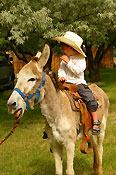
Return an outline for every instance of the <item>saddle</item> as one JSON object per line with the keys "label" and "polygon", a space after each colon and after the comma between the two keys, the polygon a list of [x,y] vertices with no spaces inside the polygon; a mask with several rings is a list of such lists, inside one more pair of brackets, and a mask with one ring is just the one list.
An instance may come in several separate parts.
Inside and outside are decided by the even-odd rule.
{"label": "saddle", "polygon": [[[87,109],[86,105],[83,101],[81,96],[78,94],[77,90],[78,86],[74,84],[66,83],[65,82],[63,83],[59,82],[59,88],[66,93],[67,96],[69,100],[73,111],[77,112],[80,111],[81,115],[81,119],[80,124],[81,124],[83,128],[83,132],[84,136],[83,135],[82,142],[81,149],[80,149],[82,153],[87,154],[91,152],[92,150],[92,142],[89,134],[88,133],[89,129],[93,128],[92,127],[92,120],[91,115]],[[88,147],[86,151],[85,149],[86,145],[87,142],[88,143]]]}

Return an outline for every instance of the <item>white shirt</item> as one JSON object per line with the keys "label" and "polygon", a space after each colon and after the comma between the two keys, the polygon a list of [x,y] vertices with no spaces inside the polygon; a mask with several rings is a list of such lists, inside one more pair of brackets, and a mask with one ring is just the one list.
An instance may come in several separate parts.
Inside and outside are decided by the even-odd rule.
{"label": "white shirt", "polygon": [[86,68],[86,62],[85,58],[81,57],[81,54],[80,56],[76,55],[75,56],[71,56],[69,57],[70,61],[67,63],[62,60],[60,64],[60,67],[58,71],[58,77],[64,77],[66,80],[66,82],[75,84],[77,85],[83,83],[81,84],[86,84],[86,81],[84,79],[84,71]]}

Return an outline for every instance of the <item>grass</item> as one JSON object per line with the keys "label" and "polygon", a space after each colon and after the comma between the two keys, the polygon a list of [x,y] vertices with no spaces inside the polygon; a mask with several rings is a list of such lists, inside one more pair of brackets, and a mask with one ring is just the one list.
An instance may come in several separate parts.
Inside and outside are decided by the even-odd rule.
{"label": "grass", "polygon": [[[49,144],[47,140],[43,140],[42,137],[44,129],[44,119],[42,118],[40,109],[36,105],[35,108],[36,109],[25,112],[23,119],[21,123],[12,136],[0,146],[0,175],[50,175],[55,174],[54,163],[53,155],[49,152]],[[116,98],[116,79],[115,77],[116,73],[116,69],[103,69],[101,72],[101,82],[97,83],[107,94],[109,98],[110,102],[109,116],[108,116],[106,133],[104,141],[104,146],[103,165],[104,175],[116,175],[116,163],[115,159],[116,155]],[[12,115],[8,115],[6,104],[8,98],[12,91],[2,91],[1,89],[0,94],[0,140],[4,138],[10,131],[14,125],[15,121]],[[80,142],[76,144],[76,148],[75,153],[74,164],[75,174],[90,175],[92,171],[93,153],[89,154],[90,155],[85,155],[80,152]],[[66,167],[66,158],[64,155],[64,170]],[[65,170],[64,173],[65,175]]]}

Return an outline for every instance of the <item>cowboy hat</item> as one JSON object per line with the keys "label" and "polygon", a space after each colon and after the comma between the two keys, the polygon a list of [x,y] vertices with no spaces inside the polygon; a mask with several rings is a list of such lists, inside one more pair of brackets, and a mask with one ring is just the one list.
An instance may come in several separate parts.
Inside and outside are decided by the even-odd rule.
{"label": "cowboy hat", "polygon": [[80,53],[82,55],[85,57],[86,57],[86,56],[82,49],[81,48],[82,42],[83,44],[83,39],[78,35],[73,32],[69,31],[67,31],[64,36],[56,37],[52,38],[52,40],[56,40],[64,43],[70,46]]}

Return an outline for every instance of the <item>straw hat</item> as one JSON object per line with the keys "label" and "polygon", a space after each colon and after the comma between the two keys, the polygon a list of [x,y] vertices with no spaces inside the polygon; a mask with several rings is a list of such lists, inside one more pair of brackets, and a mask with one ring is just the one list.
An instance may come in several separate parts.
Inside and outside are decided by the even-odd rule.
{"label": "straw hat", "polygon": [[78,35],[73,32],[69,31],[67,31],[64,36],[52,38],[54,40],[56,40],[64,43],[70,46],[80,53],[82,55],[85,57],[86,57],[86,56],[82,49],[81,48],[82,42],[83,44],[83,39]]}

